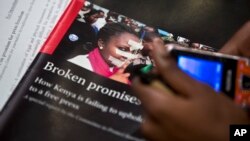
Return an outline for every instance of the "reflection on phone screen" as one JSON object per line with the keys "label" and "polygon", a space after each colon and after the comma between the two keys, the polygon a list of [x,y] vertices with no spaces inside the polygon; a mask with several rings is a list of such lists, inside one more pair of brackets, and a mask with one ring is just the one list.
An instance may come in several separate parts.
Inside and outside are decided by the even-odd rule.
{"label": "reflection on phone screen", "polygon": [[221,90],[222,76],[222,72],[223,66],[221,62],[208,60],[202,59],[195,57],[186,56],[180,55],[182,56],[178,56],[178,65],[181,69],[192,77],[211,86],[215,91],[219,91]]}

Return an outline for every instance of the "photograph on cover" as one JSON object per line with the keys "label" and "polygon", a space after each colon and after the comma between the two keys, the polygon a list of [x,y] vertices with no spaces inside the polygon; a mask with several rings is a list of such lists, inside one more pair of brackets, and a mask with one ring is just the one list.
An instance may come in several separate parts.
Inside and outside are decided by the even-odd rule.
{"label": "photograph on cover", "polygon": [[212,48],[198,43],[194,43],[184,37],[176,36],[163,29],[156,28],[137,21],[126,16],[122,15],[86,1],[83,7],[60,43],[55,53],[56,54],[70,62],[102,76],[127,84],[130,84],[132,79],[142,68],[154,66],[151,51],[155,48],[157,43],[164,43],[166,47],[174,44],[183,47],[206,50],[209,51],[216,51]]}

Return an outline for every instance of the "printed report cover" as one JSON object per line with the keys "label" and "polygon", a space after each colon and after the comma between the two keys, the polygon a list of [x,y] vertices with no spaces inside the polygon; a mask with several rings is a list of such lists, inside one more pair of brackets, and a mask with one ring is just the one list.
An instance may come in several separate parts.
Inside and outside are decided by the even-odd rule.
{"label": "printed report cover", "polygon": [[[162,29],[158,29],[86,1],[83,7],[76,4],[66,12],[35,59],[15,91],[14,95],[24,95],[24,100],[5,129],[2,138],[5,140],[35,140],[40,141],[44,140],[48,141],[59,140],[84,140],[95,141],[104,140],[121,141],[126,140],[137,141],[141,141],[145,140],[140,133],[140,124],[143,120],[142,115],[141,101],[130,90],[131,80],[142,67],[153,65],[153,61],[151,58],[151,51],[154,47],[153,42],[162,42],[166,44],[172,43],[179,44],[185,47],[196,48],[213,51],[211,47],[196,43],[193,43],[188,39],[174,35]],[[73,16],[77,16],[74,21],[69,19]]]}

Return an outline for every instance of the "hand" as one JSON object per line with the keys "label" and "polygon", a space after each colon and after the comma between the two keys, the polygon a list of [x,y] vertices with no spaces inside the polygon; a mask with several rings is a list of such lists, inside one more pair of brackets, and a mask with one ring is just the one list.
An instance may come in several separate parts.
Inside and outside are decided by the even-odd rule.
{"label": "hand", "polygon": [[231,39],[225,44],[219,52],[227,54],[235,55],[239,56],[250,57],[250,21],[248,21]]}
{"label": "hand", "polygon": [[169,85],[172,89],[165,88],[165,90],[156,88],[155,86],[147,85],[143,84],[138,78],[134,80],[132,85],[136,95],[141,99],[146,115],[145,120],[142,125],[142,131],[148,139],[156,141],[180,141],[178,140],[187,141],[218,141],[229,140],[229,125],[234,124],[249,123],[249,120],[245,111],[235,105],[231,99],[221,93],[217,93],[207,85],[193,79],[179,69],[171,55],[167,54],[163,45],[159,45],[153,52],[158,73],[165,83]]}
{"label": "hand", "polygon": [[129,84],[129,82],[130,82],[128,78],[130,75],[130,73],[124,73],[125,70],[128,65],[128,63],[125,63],[125,64],[121,66],[118,70],[119,71],[117,71],[112,75],[109,77],[111,79],[122,83]]}

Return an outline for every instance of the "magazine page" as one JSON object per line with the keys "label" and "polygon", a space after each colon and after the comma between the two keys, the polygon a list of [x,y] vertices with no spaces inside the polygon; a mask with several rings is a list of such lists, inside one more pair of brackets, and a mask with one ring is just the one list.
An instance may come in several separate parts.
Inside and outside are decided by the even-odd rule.
{"label": "magazine page", "polygon": [[193,43],[188,39],[174,35],[163,29],[158,29],[86,1],[84,5],[71,25],[57,46],[45,46],[36,58],[25,77],[15,90],[15,94],[24,94],[24,103],[19,108],[17,112],[3,134],[3,138],[7,140],[23,140],[27,141],[32,140],[40,141],[44,140],[48,141],[57,140],[82,140],[97,141],[101,140],[124,141],[145,141],[140,132],[140,124],[143,123],[141,102],[132,92],[131,87],[133,78],[144,69],[152,68],[154,64],[151,56],[151,52],[154,47],[154,42],[161,42],[166,44],[166,46],[174,44],[189,48],[197,48],[206,50],[215,51],[211,47],[196,43]]}
{"label": "magazine page", "polygon": [[0,10],[0,29],[1,33],[0,40],[0,84],[1,88],[0,105],[0,112],[16,86],[39,51],[42,45],[55,25],[70,1],[71,0],[21,0],[8,0],[1,2]]}

